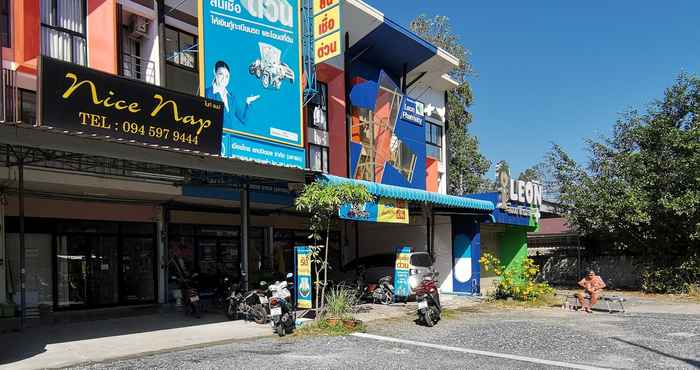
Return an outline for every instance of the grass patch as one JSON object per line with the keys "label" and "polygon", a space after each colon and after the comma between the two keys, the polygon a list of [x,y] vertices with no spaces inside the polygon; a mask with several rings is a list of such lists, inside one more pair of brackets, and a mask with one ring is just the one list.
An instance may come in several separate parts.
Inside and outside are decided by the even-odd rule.
{"label": "grass patch", "polygon": [[689,284],[688,287],[688,293],[687,295],[689,299],[697,303],[700,303],[700,284]]}
{"label": "grass patch", "polygon": [[313,322],[307,323],[296,330],[293,335],[298,337],[321,336],[343,336],[348,335],[354,332],[365,332],[366,328],[365,324],[361,322],[353,329],[347,329],[340,321],[334,325],[329,324],[326,320],[319,320]]}
{"label": "grass patch", "polygon": [[529,309],[544,308],[557,307],[561,306],[561,299],[560,299],[553,295],[549,295],[543,296],[535,300],[530,300],[524,301],[489,298],[484,304],[492,307],[504,309]]}

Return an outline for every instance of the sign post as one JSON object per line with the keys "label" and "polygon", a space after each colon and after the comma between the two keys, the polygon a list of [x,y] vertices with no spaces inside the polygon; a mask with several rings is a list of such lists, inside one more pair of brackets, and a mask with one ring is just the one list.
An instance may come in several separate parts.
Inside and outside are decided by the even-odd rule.
{"label": "sign post", "polygon": [[399,296],[406,300],[410,296],[409,275],[410,258],[411,248],[407,246],[396,248],[396,255],[394,275],[394,302],[397,302]]}
{"label": "sign post", "polygon": [[296,276],[297,308],[308,309],[312,308],[311,256],[311,249],[307,246],[299,246],[295,248],[296,256],[295,260],[296,272]]}

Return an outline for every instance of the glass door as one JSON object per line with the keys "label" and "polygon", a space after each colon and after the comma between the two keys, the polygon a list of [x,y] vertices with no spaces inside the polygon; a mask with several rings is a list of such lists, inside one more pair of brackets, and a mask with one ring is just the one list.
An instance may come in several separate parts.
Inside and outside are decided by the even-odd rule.
{"label": "glass door", "polygon": [[66,236],[64,235],[58,238],[56,259],[57,263],[57,299],[58,307],[65,307],[87,305],[87,258],[86,260],[87,241],[85,237]]}
{"label": "glass door", "polygon": [[124,237],[121,258],[121,283],[122,300],[126,303],[150,302],[155,301],[154,258],[154,241],[153,237]]}

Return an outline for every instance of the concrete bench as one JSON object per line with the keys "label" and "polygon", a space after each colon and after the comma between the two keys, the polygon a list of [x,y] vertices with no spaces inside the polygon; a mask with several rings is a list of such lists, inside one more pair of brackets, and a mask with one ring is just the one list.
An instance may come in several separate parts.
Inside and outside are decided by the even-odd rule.
{"label": "concrete bench", "polygon": [[[618,312],[626,313],[623,303],[627,300],[622,296],[608,295],[601,295],[598,300],[600,302],[605,302],[607,309],[609,313],[613,313],[613,310],[611,306],[611,302],[613,304],[617,303],[619,306]],[[577,310],[581,308],[578,299],[575,294],[567,294],[565,304],[570,306]],[[590,295],[586,294],[583,299],[590,301]]]}

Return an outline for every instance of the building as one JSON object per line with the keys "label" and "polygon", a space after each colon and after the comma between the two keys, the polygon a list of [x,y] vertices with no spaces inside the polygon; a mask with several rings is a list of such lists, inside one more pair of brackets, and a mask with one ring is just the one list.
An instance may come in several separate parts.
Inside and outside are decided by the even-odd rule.
{"label": "building", "polygon": [[[303,184],[314,179],[336,182],[350,181],[366,184],[378,198],[397,201],[411,214],[407,224],[361,222],[352,218],[339,221],[331,236],[331,257],[339,277],[354,273],[348,267],[358,258],[392,253],[398,245],[433,253],[440,270],[443,291],[460,291],[453,288],[454,251],[463,247],[454,240],[455,222],[486,217],[493,208],[493,202],[446,196],[445,93],[457,85],[448,75],[459,59],[424,41],[361,0],[342,1],[343,47],[341,54],[309,70],[307,48],[300,56],[299,68],[284,73],[284,79],[274,79],[264,71],[266,58],[276,50],[257,41],[261,62],[242,74],[231,73],[229,78],[264,86],[263,93],[246,97],[245,106],[261,105],[272,89],[313,88],[300,117],[278,113],[277,120],[299,130],[269,130],[274,139],[226,125],[241,116],[228,116],[230,101],[216,98],[227,94],[210,74],[230,69],[226,63],[215,65],[205,52],[234,50],[232,46],[214,43],[199,33],[203,28],[195,0],[1,0],[3,24],[2,73],[2,122],[0,126],[0,150],[4,159],[0,171],[0,301],[16,304],[28,316],[46,312],[172,302],[176,286],[170,279],[178,266],[202,272],[205,287],[214,288],[223,277],[233,277],[246,286],[293,268],[293,246],[307,244],[307,219],[293,209],[294,194]],[[63,113],[84,107],[74,104],[47,110],[60,94],[48,87],[61,81],[60,74],[44,74],[51,68],[89,73],[116,97],[124,88],[133,96],[168,94],[186,107],[202,103],[210,112],[220,109],[221,153],[196,149],[191,139],[164,146],[157,127],[138,138],[140,126],[114,126],[116,134],[99,131],[110,125],[97,114],[87,114],[81,119],[61,119]],[[289,162],[279,164],[264,157],[279,154]],[[284,32],[306,37],[300,26]],[[302,25],[302,18],[289,15],[290,24]],[[106,98],[92,100],[109,108]],[[215,97],[208,104],[197,95]],[[254,146],[248,154],[236,152]],[[39,86],[44,97],[36,99]]]}

